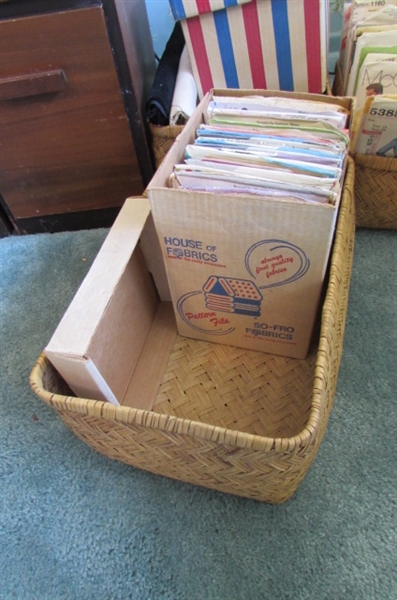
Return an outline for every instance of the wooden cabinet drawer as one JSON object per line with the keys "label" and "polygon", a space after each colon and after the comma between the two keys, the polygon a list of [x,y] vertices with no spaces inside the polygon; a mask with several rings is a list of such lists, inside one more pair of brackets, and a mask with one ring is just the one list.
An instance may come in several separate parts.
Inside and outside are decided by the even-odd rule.
{"label": "wooden cabinet drawer", "polygon": [[95,7],[0,21],[0,98],[0,164],[0,192],[15,219],[120,206],[128,196],[141,194],[144,187],[126,114],[101,8]]}

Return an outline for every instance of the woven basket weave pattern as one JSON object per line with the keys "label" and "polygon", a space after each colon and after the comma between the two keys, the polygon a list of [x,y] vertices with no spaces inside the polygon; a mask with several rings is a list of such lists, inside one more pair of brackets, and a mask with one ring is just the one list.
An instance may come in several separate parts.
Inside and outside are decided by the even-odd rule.
{"label": "woven basket weave pattern", "polygon": [[[209,344],[201,341],[179,337],[176,342],[168,364],[168,369],[160,386],[154,410],[168,415],[211,423],[217,426],[232,429],[239,428],[246,432],[262,436],[277,437],[292,437],[303,429],[307,421],[311,404],[311,391],[313,384],[314,353],[305,361],[300,361],[298,369],[296,360],[268,355],[264,362],[262,353],[216,344]],[[181,401],[180,389],[185,390],[189,402]]]}
{"label": "woven basket weave pattern", "polygon": [[152,147],[155,163],[155,167],[158,168],[174,142],[176,138],[182,130],[184,126],[183,125],[167,126],[157,126],[149,123],[151,137]]}
{"label": "woven basket weave pattern", "polygon": [[353,196],[354,164],[349,160],[342,202],[340,210],[325,301],[323,306],[319,340],[306,360],[290,359],[177,337],[152,411],[115,406],[109,403],[72,397],[61,379],[43,355],[39,358],[31,374],[31,385],[36,394],[55,409],[69,428],[90,447],[113,459],[162,475],[225,492],[273,503],[283,502],[292,495],[305,475],[316,454],[327,424],[333,402],[342,350],[353,253],[355,221]]}
{"label": "woven basket weave pattern", "polygon": [[383,229],[397,229],[397,159],[363,155],[354,155],[356,170],[355,191],[356,203],[356,223],[358,227],[376,228]]}

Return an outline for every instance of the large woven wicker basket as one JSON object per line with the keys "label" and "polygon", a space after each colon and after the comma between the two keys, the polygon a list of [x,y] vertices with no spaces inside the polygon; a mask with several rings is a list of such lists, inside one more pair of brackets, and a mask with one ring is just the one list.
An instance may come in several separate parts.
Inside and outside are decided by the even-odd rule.
{"label": "large woven wicker basket", "polygon": [[[366,228],[397,229],[397,159],[356,154],[353,157],[356,167],[355,182],[356,226]],[[333,87],[333,94],[339,96],[343,96],[343,81],[340,66],[337,62]]]}
{"label": "large woven wicker basket", "polygon": [[[177,336],[155,399],[154,408],[150,411],[113,405],[102,401],[73,397],[60,376],[42,354],[31,372],[30,382],[34,393],[56,410],[69,428],[89,446],[111,458],[148,471],[198,485],[270,503],[280,503],[288,499],[298,487],[315,457],[326,428],[334,397],[342,351],[354,244],[355,221],[353,191],[354,183],[354,162],[349,158],[349,162],[318,328],[309,356],[304,361],[185,338]],[[151,371],[163,358],[152,355]]]}

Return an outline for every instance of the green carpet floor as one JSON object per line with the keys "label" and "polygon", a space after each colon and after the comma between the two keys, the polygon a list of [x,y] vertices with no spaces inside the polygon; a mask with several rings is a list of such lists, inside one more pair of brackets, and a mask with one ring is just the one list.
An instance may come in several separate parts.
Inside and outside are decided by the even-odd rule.
{"label": "green carpet floor", "polygon": [[101,456],[79,441],[64,425],[55,412],[34,395],[27,382],[31,368],[53,332],[106,235],[105,230],[5,238],[0,240],[1,288],[0,320],[1,369],[0,556],[0,600],[392,600],[397,598],[397,365],[397,275],[396,270],[397,232],[358,230],[357,235],[345,343],[334,407],[322,445],[314,463],[295,495],[285,505],[273,506],[206,490],[140,471]]}

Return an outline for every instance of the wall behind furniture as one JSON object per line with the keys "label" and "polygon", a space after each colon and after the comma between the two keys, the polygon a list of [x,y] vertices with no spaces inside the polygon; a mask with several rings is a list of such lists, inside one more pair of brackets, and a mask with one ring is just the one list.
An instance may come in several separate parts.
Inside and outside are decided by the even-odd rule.
{"label": "wall behind furniture", "polygon": [[154,50],[157,57],[160,59],[166,44],[172,32],[174,24],[174,20],[168,0],[145,0],[146,2],[148,17],[153,40]]}

